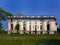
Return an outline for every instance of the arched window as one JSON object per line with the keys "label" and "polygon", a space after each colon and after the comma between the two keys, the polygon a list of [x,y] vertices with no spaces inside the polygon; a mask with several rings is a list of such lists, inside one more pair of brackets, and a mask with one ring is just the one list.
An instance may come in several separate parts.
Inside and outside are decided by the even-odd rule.
{"label": "arched window", "polygon": [[13,24],[11,24],[11,30],[13,30]]}
{"label": "arched window", "polygon": [[31,25],[29,26],[30,28],[30,32],[29,32],[31,35]]}
{"label": "arched window", "polygon": [[47,31],[51,30],[50,29],[50,24],[47,24]]}
{"label": "arched window", "polygon": [[36,33],[36,24],[35,26],[35,35]]}
{"label": "arched window", "polygon": [[47,31],[51,30],[50,29],[50,26],[49,21],[48,19],[47,26]]}
{"label": "arched window", "polygon": [[41,31],[42,29],[42,24],[41,26]]}
{"label": "arched window", "polygon": [[[42,24],[40,27],[41,31],[42,29]],[[41,33],[42,35],[42,30]]]}
{"label": "arched window", "polygon": [[25,34],[26,28],[25,22],[23,28]]}

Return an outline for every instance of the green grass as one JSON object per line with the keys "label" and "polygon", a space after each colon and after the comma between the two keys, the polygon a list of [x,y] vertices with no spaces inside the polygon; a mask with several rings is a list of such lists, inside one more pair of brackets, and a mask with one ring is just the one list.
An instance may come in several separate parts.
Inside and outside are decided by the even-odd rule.
{"label": "green grass", "polygon": [[30,35],[26,34],[21,34],[23,35],[17,34],[12,34],[8,35],[4,34],[5,35],[1,34],[0,35],[0,45],[60,45],[60,35],[34,35],[28,34]]}

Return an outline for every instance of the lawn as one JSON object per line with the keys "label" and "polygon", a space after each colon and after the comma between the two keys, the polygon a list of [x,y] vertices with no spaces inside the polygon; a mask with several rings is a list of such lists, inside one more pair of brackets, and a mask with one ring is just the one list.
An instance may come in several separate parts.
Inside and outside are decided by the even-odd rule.
{"label": "lawn", "polygon": [[30,35],[26,34],[22,34],[24,35],[17,34],[5,35],[1,34],[3,35],[0,34],[0,45],[60,45],[60,35],[34,35],[28,34]]}

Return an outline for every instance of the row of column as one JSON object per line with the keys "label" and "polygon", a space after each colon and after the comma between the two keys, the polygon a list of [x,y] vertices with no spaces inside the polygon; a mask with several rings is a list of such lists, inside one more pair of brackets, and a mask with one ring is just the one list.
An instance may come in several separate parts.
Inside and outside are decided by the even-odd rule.
{"label": "row of column", "polygon": [[[36,20],[36,21],[34,20],[29,21],[29,20],[19,20],[19,25],[20,25],[19,32],[20,34],[23,34],[25,32],[25,33],[29,33],[31,31],[31,34],[34,34],[35,32],[34,32],[36,27],[36,34],[40,34],[41,32],[42,31],[43,34],[47,34],[47,20],[46,19],[42,20],[42,30],[41,30],[41,24],[40,23],[41,23],[41,21],[40,20]],[[14,32],[13,33],[17,33],[17,30],[15,29],[15,27],[17,23],[17,20],[15,19],[11,22],[10,20],[8,21],[8,33]],[[57,25],[55,23],[57,23],[53,19],[49,20],[50,30],[49,34],[54,34],[54,31],[57,31]],[[13,24],[13,30],[11,30],[11,24]],[[24,27],[25,27],[25,31],[24,31]],[[24,21],[26,22],[24,23]],[[35,25],[37,26],[35,27]],[[25,25],[24,24],[25,24]],[[30,29],[31,28],[31,29]]]}
{"label": "row of column", "polygon": [[54,32],[57,32],[57,28],[56,21],[54,19],[50,19],[49,22],[45,19],[44,19],[42,23],[42,28],[43,26],[42,31],[43,29],[43,34],[46,34],[47,32],[47,21],[49,24],[49,29],[50,27],[49,34],[54,34]]}

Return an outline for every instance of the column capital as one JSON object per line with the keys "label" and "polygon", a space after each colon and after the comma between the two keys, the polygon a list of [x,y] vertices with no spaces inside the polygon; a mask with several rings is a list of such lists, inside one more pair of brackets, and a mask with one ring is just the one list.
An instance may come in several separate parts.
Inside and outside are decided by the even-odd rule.
{"label": "column capital", "polygon": [[56,21],[57,20],[51,19],[48,20],[52,21]]}
{"label": "column capital", "polygon": [[48,20],[46,19],[42,19],[42,21]]}

